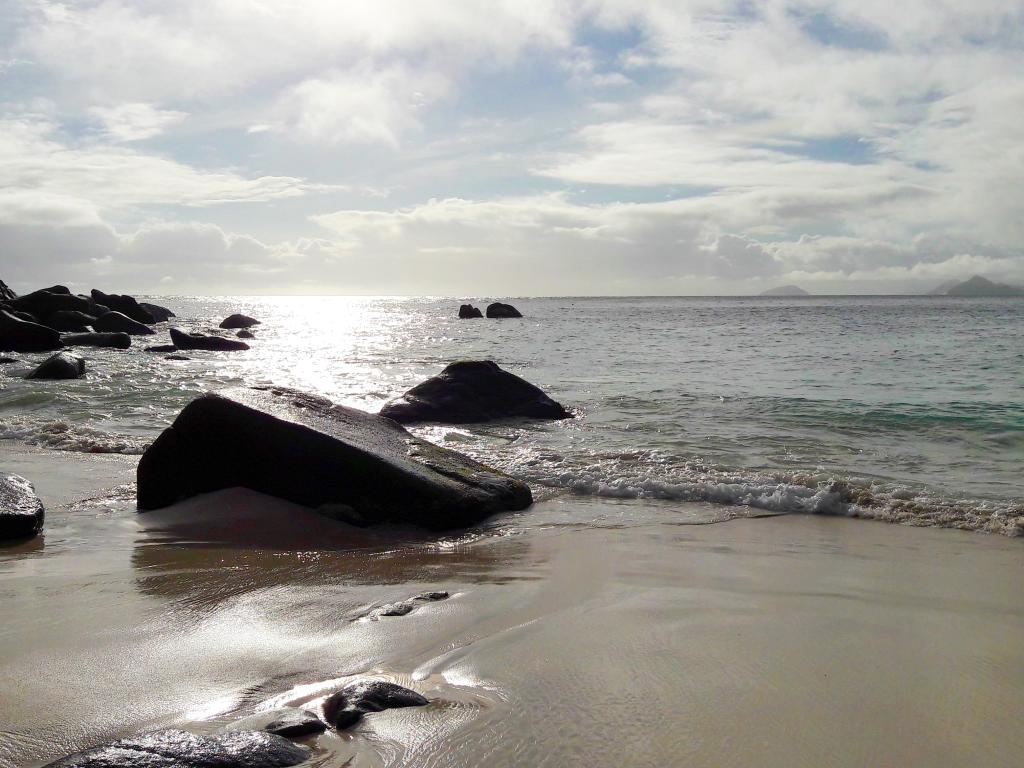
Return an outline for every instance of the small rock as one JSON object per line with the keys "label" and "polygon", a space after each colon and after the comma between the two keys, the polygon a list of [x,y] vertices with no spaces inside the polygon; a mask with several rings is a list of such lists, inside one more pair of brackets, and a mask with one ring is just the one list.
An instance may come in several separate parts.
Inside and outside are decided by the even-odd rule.
{"label": "small rock", "polygon": [[486,316],[489,318],[521,318],[522,314],[512,305],[498,302],[489,305],[486,310]]}
{"label": "small rock", "polygon": [[61,352],[50,357],[42,363],[26,376],[27,379],[54,380],[62,380],[82,378],[85,374],[85,359],[67,352]]}
{"label": "small rock", "polygon": [[460,306],[458,317],[461,319],[469,319],[482,318],[483,315],[480,309],[470,304],[464,304]]}
{"label": "small rock", "polygon": [[448,599],[450,596],[449,592],[445,591],[431,591],[422,593],[413,598],[415,600],[435,602],[433,601],[440,601]]}
{"label": "small rock", "polygon": [[287,737],[296,737],[323,732],[328,727],[317,715],[308,710],[291,707],[287,707],[264,712],[260,712],[233,722],[226,727],[229,731],[243,730],[254,731],[263,731]]}
{"label": "small rock", "polygon": [[145,347],[143,351],[157,353],[163,353],[176,352],[178,348],[172,344],[165,344],[163,345],[157,345]]}
{"label": "small rock", "polygon": [[370,614],[371,618],[404,616],[410,613],[414,607],[410,601],[403,601],[385,605],[377,609]]}
{"label": "small rock", "polygon": [[178,361],[187,361],[192,359],[188,357],[183,355],[177,355],[173,354],[172,355],[168,355],[163,358],[167,360]]}
{"label": "small rock", "polygon": [[238,331],[236,335],[238,338],[251,339],[255,338],[255,334],[251,331],[247,329],[243,329]]}
{"label": "small rock", "polygon": [[42,502],[37,496],[31,483],[21,476],[0,474],[0,540],[30,537],[39,533],[43,525],[45,512]]}
{"label": "small rock", "polygon": [[338,729],[347,728],[359,721],[364,714],[382,711],[387,709],[429,705],[429,700],[417,692],[390,682],[378,680],[373,680],[351,684],[326,699],[323,705],[324,717]]}
{"label": "small rock", "polygon": [[176,316],[174,312],[167,308],[162,306],[144,302],[138,302],[139,307],[150,314],[153,318],[155,322],[164,322]]}
{"label": "small rock", "polygon": [[243,314],[237,313],[229,316],[221,322],[219,327],[223,329],[231,329],[248,328],[254,325],[261,324],[261,321]]}

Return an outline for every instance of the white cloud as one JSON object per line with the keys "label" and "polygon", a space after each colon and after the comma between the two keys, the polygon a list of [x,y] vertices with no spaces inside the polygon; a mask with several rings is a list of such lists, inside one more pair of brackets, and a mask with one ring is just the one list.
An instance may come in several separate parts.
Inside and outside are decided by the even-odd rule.
{"label": "white cloud", "polygon": [[188,116],[186,112],[159,109],[150,104],[142,103],[126,103],[113,107],[96,106],[89,109],[88,113],[103,125],[106,136],[117,141],[136,141],[151,138],[161,134],[168,128],[181,122]]}

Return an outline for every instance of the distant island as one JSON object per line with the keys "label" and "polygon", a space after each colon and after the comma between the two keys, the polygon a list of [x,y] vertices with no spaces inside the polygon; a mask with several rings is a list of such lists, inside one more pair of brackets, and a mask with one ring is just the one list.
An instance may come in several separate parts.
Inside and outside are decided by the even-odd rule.
{"label": "distant island", "polygon": [[764,291],[759,294],[761,296],[807,296],[812,295],[798,286],[794,285],[786,285],[769,289]]}
{"label": "distant island", "polygon": [[951,281],[941,284],[927,294],[936,295],[970,297],[1024,296],[1024,288],[994,282],[978,275],[976,275],[963,282]]}

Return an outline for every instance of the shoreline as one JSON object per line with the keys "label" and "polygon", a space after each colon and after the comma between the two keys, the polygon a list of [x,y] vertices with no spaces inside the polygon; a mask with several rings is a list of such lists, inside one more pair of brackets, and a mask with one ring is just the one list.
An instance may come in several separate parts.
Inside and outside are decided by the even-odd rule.
{"label": "shoreline", "polygon": [[[438,537],[397,530],[352,529],[329,520],[339,539],[329,543],[316,526],[294,525],[288,542],[252,537],[247,542],[196,542],[188,520],[229,510],[267,521],[297,512],[291,505],[247,492],[225,491],[161,513],[136,514],[129,497],[69,508],[51,505],[85,477],[97,491],[122,484],[134,460],[104,456],[54,462],[42,488],[51,533],[38,548],[0,548],[0,618],[6,650],[0,668],[7,712],[0,742],[0,767],[37,765],[104,740],[156,727],[181,726],[204,733],[271,702],[302,702],[307,687],[365,673],[388,676],[429,695],[431,707],[374,714],[352,732],[310,739],[323,764],[520,765],[523,761],[634,765],[858,766],[869,763],[915,766],[1015,765],[1024,744],[1016,726],[1024,712],[1024,601],[1017,586],[1024,550],[1007,538],[820,516],[787,515],[702,525],[617,520],[614,501],[561,496],[470,536]],[[427,590],[448,589],[453,597],[400,617],[367,619],[373,608]],[[25,463],[54,458],[30,453]]]}

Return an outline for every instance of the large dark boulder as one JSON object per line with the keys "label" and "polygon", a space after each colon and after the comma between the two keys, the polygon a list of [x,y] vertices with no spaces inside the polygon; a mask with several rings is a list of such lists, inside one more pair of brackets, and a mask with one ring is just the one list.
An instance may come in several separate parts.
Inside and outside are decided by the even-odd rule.
{"label": "large dark boulder", "polygon": [[55,350],[63,346],[59,333],[55,330],[39,324],[25,321],[6,311],[0,309],[0,350],[5,351],[31,352]]}
{"label": "large dark boulder", "polygon": [[89,313],[90,303],[87,299],[67,293],[39,290],[16,299],[9,303],[17,310],[28,312],[41,319],[46,318],[57,312],[66,311]]}
{"label": "large dark boulder", "polygon": [[229,316],[221,322],[219,327],[223,329],[231,329],[248,328],[262,323],[258,320],[243,314],[236,313]]}
{"label": "large dark boulder", "polygon": [[475,307],[471,304],[464,304],[460,306],[458,317],[461,319],[469,319],[482,318],[483,314],[479,308]]}
{"label": "large dark boulder", "polygon": [[492,361],[460,361],[449,365],[439,374],[412,388],[400,397],[389,402],[380,410],[380,415],[402,423],[427,422],[460,423],[481,422],[511,418],[564,419],[572,417],[564,407],[549,397],[540,389],[521,378],[502,369]]}
{"label": "large dark boulder", "polygon": [[106,348],[127,349],[131,347],[131,336],[123,332],[99,332],[95,333],[88,333],[70,334],[62,336],[62,341],[65,346],[86,346]]}
{"label": "large dark boulder", "polygon": [[177,315],[168,308],[145,302],[139,302],[139,306],[153,317],[155,322],[164,322]]}
{"label": "large dark boulder", "polygon": [[56,330],[61,332],[78,333],[84,333],[89,331],[91,325],[95,322],[97,318],[89,314],[77,311],[63,310],[54,313],[45,319],[43,324]]}
{"label": "large dark boulder", "polygon": [[114,311],[119,312],[140,323],[151,324],[156,322],[154,316],[140,305],[136,299],[129,295],[107,294],[94,288],[91,292],[92,300],[97,304],[105,306]]}
{"label": "large dark boulder", "polygon": [[180,730],[163,730],[119,740],[70,756],[49,764],[46,768],[282,768],[299,764],[310,757],[310,750],[274,734],[250,731],[236,731],[208,736],[203,736]]}
{"label": "large dark boulder", "polygon": [[335,404],[325,399],[284,388],[252,388],[205,395],[193,400],[145,452],[137,468],[138,505],[142,509],[157,509],[201,493],[240,486],[313,508],[350,509],[344,517],[354,523],[402,522],[439,530],[470,526],[499,511],[526,509],[533,500],[526,484],[457,453],[417,439],[393,421]]}
{"label": "large dark boulder", "polygon": [[486,312],[486,317],[491,318],[521,318],[522,314],[512,305],[498,302],[488,305]]}
{"label": "large dark boulder", "polygon": [[132,318],[118,311],[111,311],[98,317],[92,325],[94,330],[100,332],[121,332],[133,335],[151,335],[156,332],[147,325]]}
{"label": "large dark boulder", "polygon": [[177,349],[186,350],[233,351],[242,351],[250,349],[249,345],[244,342],[233,339],[196,333],[187,333],[172,327],[169,331],[171,340]]}
{"label": "large dark boulder", "polygon": [[428,705],[430,701],[417,692],[390,682],[379,680],[369,680],[347,686],[324,701],[323,708],[325,718],[339,729],[345,729],[357,723],[365,714],[383,711],[389,709]]}
{"label": "large dark boulder", "polygon": [[18,297],[18,294],[10,288],[0,279],[0,300],[5,302],[12,301]]}
{"label": "large dark boulder", "polygon": [[85,359],[67,352],[60,352],[47,359],[26,376],[27,379],[56,380],[76,379],[85,376]]}
{"label": "large dark boulder", "polygon": [[44,508],[31,483],[23,477],[16,475],[8,475],[0,473],[0,541],[34,536],[41,531],[44,520]]}

